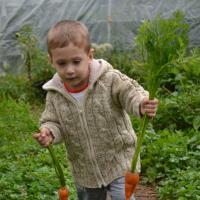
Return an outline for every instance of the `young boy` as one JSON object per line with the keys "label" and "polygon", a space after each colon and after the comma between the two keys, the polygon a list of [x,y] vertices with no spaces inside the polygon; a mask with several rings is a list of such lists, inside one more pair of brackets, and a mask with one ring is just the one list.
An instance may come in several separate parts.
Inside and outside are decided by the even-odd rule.
{"label": "young boy", "polygon": [[50,29],[48,33],[48,48],[49,58],[53,66],[57,72],[52,79],[43,86],[43,89],[47,90],[46,105],[45,109],[41,117],[41,123],[40,132],[34,134],[34,138],[43,146],[47,146],[51,143],[55,144],[63,141],[65,144],[76,186],[79,200],[105,200],[108,191],[112,200],[125,200],[124,181],[125,171],[129,170],[131,165],[131,161],[136,144],[136,137],[131,122],[127,113],[133,113],[140,117],[146,113],[149,117],[155,117],[158,101],[156,100],[148,100],[148,93],[136,82],[112,67],[109,63],[102,59],[98,60],[93,59],[93,50],[90,45],[90,40],[87,28],[79,22],[70,20],[65,20],[59,22]]}

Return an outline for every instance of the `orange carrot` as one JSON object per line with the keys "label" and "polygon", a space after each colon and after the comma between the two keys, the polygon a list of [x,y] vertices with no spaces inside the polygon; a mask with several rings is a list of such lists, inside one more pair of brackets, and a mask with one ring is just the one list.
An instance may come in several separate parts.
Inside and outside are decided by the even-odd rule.
{"label": "orange carrot", "polygon": [[126,200],[130,200],[131,196],[135,189],[137,184],[139,183],[139,173],[133,173],[128,171],[127,173],[126,171],[125,178],[125,192]]}
{"label": "orange carrot", "polygon": [[68,200],[69,192],[67,188],[66,187],[62,187],[58,190],[59,200]]}

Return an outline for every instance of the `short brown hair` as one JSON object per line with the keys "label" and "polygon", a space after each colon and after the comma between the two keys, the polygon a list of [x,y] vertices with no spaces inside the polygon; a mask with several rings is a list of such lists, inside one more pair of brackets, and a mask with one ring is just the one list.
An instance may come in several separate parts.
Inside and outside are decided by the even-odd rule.
{"label": "short brown hair", "polygon": [[91,45],[90,40],[90,36],[88,30],[86,26],[80,22],[72,20],[63,20],[53,25],[55,26],[51,27],[48,33],[47,40],[48,52],[51,56],[51,50],[57,48],[61,48],[67,46],[71,43],[72,43],[76,46],[80,47],[84,47],[84,49],[88,52],[89,52]]}

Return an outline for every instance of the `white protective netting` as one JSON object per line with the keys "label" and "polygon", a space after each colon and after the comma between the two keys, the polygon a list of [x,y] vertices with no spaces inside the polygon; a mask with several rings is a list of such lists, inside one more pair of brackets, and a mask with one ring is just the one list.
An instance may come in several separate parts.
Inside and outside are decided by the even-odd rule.
{"label": "white protective netting", "polygon": [[24,24],[31,24],[33,31],[37,36],[40,42],[41,47],[45,49],[46,41],[46,34],[50,26],[51,26],[56,22],[63,19],[73,19],[81,21],[86,24],[90,31],[92,42],[97,43],[110,43],[113,45],[117,45],[117,48],[123,49],[132,47],[134,44],[133,40],[136,34],[137,30],[143,19],[151,19],[159,13],[163,17],[169,17],[172,13],[178,9],[182,10],[186,16],[186,20],[190,25],[190,30],[189,34],[190,40],[190,46],[200,46],[200,39],[199,35],[200,29],[200,0],[137,0],[58,0],[0,0],[0,72],[3,71],[3,67],[6,63],[13,71],[18,71],[20,64],[20,53],[19,49],[16,45],[15,34]]}

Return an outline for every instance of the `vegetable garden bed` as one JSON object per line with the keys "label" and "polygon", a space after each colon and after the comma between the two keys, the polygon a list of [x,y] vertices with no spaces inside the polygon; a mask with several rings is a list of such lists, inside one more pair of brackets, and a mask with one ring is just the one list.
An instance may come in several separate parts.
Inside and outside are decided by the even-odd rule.
{"label": "vegetable garden bed", "polygon": [[153,186],[148,186],[140,184],[136,187],[135,196],[136,200],[157,200],[157,195],[155,189],[155,187]]}

